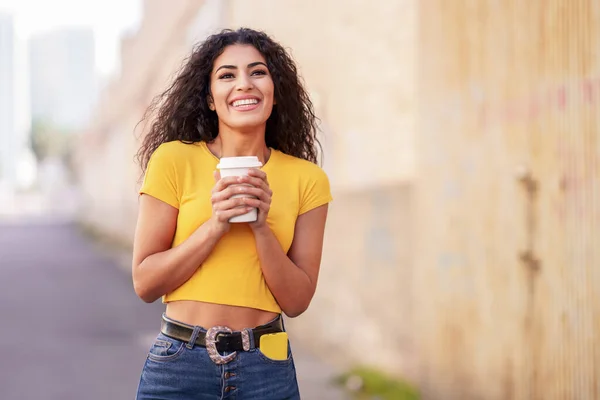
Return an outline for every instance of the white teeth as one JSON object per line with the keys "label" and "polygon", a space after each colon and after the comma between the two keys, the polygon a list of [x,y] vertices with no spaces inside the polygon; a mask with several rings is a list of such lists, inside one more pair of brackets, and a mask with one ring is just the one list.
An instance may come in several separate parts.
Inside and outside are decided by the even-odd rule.
{"label": "white teeth", "polygon": [[244,105],[248,105],[257,104],[259,100],[255,99],[245,99],[243,100],[238,100],[233,102],[233,106],[236,107]]}

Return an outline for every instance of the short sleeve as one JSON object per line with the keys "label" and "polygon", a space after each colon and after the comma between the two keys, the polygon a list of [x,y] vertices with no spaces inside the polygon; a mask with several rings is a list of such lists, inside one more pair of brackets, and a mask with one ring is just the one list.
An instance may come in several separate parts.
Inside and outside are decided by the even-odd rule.
{"label": "short sleeve", "polygon": [[313,209],[328,203],[333,200],[331,193],[330,184],[328,177],[322,169],[313,163],[310,169],[307,173],[306,179],[302,189],[299,213],[299,215],[303,214]]}
{"label": "short sleeve", "polygon": [[157,148],[150,158],[139,194],[146,194],[156,198],[178,209],[180,204],[178,193],[177,173],[174,154],[167,149],[163,144]]}

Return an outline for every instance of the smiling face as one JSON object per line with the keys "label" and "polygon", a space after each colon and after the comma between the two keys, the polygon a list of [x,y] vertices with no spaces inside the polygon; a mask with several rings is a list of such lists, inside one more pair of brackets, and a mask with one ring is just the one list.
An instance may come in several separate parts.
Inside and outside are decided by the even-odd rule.
{"label": "smiling face", "polygon": [[243,131],[266,126],[266,122],[271,114],[274,102],[274,85],[264,57],[253,45],[239,45],[235,44],[227,47],[219,57],[215,60],[211,74],[210,84],[212,99],[209,99],[209,107],[216,112],[219,119],[219,126],[224,125],[232,129]]}

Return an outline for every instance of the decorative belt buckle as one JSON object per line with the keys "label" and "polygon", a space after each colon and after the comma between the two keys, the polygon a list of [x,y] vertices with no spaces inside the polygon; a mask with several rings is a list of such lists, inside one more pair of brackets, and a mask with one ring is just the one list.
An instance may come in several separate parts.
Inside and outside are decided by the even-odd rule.
{"label": "decorative belt buckle", "polygon": [[205,343],[208,354],[211,359],[214,363],[219,365],[226,364],[233,360],[237,356],[237,352],[232,353],[226,356],[221,355],[218,351],[216,347],[216,337],[221,333],[230,333],[234,332],[229,328],[224,326],[215,326],[208,330],[205,336]]}
{"label": "decorative belt buckle", "polygon": [[244,351],[248,352],[250,349],[250,336],[249,329],[246,328],[241,331],[242,341],[242,346]]}

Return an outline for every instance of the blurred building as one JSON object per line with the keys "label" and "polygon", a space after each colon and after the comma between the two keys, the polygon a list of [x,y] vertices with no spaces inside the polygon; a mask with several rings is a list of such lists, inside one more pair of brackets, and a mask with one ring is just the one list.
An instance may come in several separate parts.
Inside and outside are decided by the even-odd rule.
{"label": "blurred building", "polygon": [[33,120],[44,121],[60,129],[71,130],[81,129],[88,121],[97,96],[97,79],[95,71],[95,48],[93,31],[88,28],[68,28],[36,35],[31,38],[29,46],[31,115]]}
{"label": "blurred building", "polygon": [[[599,390],[600,287],[597,201],[600,151],[598,133],[600,6],[592,1],[477,2],[404,0],[395,2],[343,1],[212,0],[167,2],[146,0],[141,29],[122,42],[122,70],[104,93],[78,149],[79,179],[85,197],[82,221],[129,244],[134,235],[140,170],[132,160],[140,141],[131,132],[154,96],[164,89],[194,43],[222,27],[245,26],[265,30],[291,50],[314,101],[325,132],[325,168],[331,177],[335,200],[331,206],[318,291],[309,310],[289,324],[317,354],[341,365],[371,364],[388,373],[404,376],[417,383],[427,399],[592,399]],[[148,128],[140,123],[135,133],[141,138]]]}
{"label": "blurred building", "polygon": [[12,16],[0,14],[0,190],[3,185],[11,187],[16,183],[17,145],[15,126],[14,91],[14,29]]}

